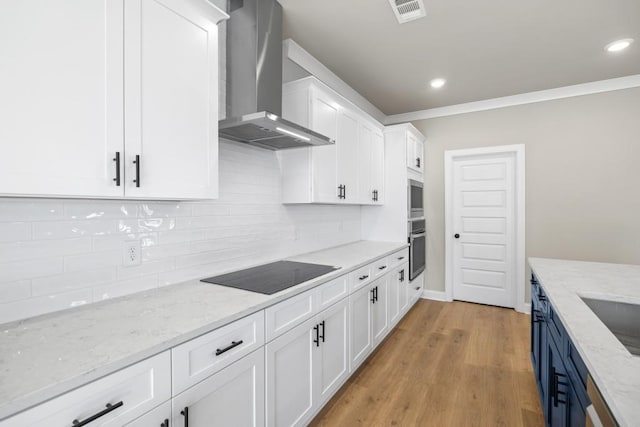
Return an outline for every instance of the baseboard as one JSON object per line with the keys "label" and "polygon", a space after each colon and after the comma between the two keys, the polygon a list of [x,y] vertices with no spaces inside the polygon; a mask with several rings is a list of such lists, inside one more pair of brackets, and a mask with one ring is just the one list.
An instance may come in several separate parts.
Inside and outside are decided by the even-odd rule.
{"label": "baseboard", "polygon": [[516,311],[526,314],[531,314],[531,308],[530,304],[524,303],[520,303],[518,307],[516,307]]}
{"label": "baseboard", "polygon": [[449,299],[444,291],[423,290],[421,297],[423,299],[427,299],[439,301],[451,302],[451,300]]}

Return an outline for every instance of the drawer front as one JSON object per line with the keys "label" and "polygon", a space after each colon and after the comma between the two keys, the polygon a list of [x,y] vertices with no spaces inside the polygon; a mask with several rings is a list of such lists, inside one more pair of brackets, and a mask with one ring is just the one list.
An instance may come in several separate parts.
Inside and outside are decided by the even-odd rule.
{"label": "drawer front", "polygon": [[409,254],[408,252],[408,248],[405,248],[392,254],[387,257],[389,264],[389,268],[393,268],[402,264],[403,263],[408,262],[408,258]]}
{"label": "drawer front", "polygon": [[173,395],[179,393],[253,351],[264,344],[264,311],[260,311],[183,344],[172,349]]}
{"label": "drawer front", "polygon": [[313,289],[281,302],[265,310],[266,334],[266,340],[269,341],[286,332],[305,320],[311,318],[316,312],[317,305],[316,298],[317,292]]}
{"label": "drawer front", "polygon": [[345,275],[317,287],[315,290],[317,294],[316,300],[318,304],[317,312],[324,310],[345,297],[348,296],[348,277]]}
{"label": "drawer front", "polygon": [[389,261],[386,257],[379,260],[375,261],[372,265],[371,271],[373,275],[374,278],[379,277],[391,270],[390,269],[389,266]]}
{"label": "drawer front", "polygon": [[128,427],[155,427],[159,426],[166,427],[170,427],[170,424],[172,412],[171,401],[169,400],[139,418],[128,424],[125,425]]}
{"label": "drawer front", "polygon": [[73,425],[76,419],[79,423],[99,414],[104,413],[89,424],[93,427],[98,426],[119,427],[138,418],[171,397],[170,351],[158,355],[138,363],[51,400],[34,408],[21,413],[0,423],[2,427],[29,427],[33,426],[68,427]]}
{"label": "drawer front", "polygon": [[369,264],[359,269],[354,271],[349,274],[349,281],[350,293],[354,292],[369,284],[372,279],[372,264]]}

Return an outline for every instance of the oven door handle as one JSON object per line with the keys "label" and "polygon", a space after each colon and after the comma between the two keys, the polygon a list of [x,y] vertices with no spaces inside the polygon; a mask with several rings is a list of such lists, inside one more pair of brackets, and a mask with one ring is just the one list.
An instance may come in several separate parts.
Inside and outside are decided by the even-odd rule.
{"label": "oven door handle", "polygon": [[426,236],[426,232],[421,232],[423,233],[412,234],[410,235],[410,239],[413,240],[416,238],[422,237]]}

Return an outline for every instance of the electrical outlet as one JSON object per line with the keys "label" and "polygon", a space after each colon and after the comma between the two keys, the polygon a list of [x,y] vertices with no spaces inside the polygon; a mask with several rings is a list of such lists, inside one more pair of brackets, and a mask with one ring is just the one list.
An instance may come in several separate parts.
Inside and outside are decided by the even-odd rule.
{"label": "electrical outlet", "polygon": [[124,251],[124,260],[123,262],[124,266],[132,266],[141,264],[141,244],[139,240],[134,241],[129,241],[125,242]]}

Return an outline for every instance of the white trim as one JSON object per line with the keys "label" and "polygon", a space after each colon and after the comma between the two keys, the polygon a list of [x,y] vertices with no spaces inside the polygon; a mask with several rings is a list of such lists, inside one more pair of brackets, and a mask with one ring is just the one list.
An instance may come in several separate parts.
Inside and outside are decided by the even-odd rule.
{"label": "white trim", "polygon": [[629,76],[580,84],[545,90],[514,95],[491,99],[424,110],[387,116],[383,123],[387,125],[422,120],[468,113],[515,106],[598,93],[640,87],[640,74]]}
{"label": "white trim", "polygon": [[388,117],[380,110],[346,83],[292,39],[288,39],[283,42],[283,56],[289,59],[310,73],[318,79],[367,113],[380,123],[384,124]]}
{"label": "white trim", "polygon": [[448,298],[446,293],[443,291],[438,291],[424,289],[421,296],[422,299],[426,299],[438,301],[451,302],[452,300]]}
{"label": "white trim", "polygon": [[516,300],[514,309],[520,312],[526,312],[528,304],[525,300],[526,275],[525,267],[525,144],[509,145],[457,150],[449,150],[444,152],[445,186],[445,291],[447,299],[453,300],[452,270],[453,266],[452,260],[454,247],[451,243],[451,239],[446,237],[453,235],[453,228],[452,207],[453,203],[450,191],[452,187],[453,173],[452,165],[455,158],[481,155],[494,154],[514,153],[515,157],[516,218],[515,255],[516,265],[515,269],[516,285]]}

